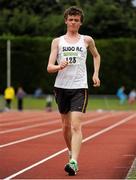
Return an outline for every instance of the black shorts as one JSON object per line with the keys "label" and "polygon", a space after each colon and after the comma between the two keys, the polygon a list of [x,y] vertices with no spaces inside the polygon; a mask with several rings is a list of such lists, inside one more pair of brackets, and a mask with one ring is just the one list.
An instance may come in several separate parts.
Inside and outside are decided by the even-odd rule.
{"label": "black shorts", "polygon": [[88,89],[68,89],[56,88],[55,86],[54,90],[55,98],[58,105],[59,112],[62,114],[65,114],[69,112],[69,111],[73,112],[71,111],[77,111],[85,113],[88,101]]}

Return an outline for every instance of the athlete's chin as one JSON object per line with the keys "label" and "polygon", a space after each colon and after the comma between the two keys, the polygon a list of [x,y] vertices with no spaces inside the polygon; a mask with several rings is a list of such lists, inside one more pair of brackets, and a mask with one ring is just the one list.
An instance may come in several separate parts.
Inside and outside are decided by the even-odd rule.
{"label": "athlete's chin", "polygon": [[73,33],[77,33],[78,31],[78,30],[74,28],[70,28],[72,29],[68,29]]}

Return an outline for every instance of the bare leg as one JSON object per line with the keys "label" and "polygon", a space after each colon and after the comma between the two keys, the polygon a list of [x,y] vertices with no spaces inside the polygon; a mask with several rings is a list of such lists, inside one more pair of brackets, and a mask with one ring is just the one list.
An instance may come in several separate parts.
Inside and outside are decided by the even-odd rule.
{"label": "bare leg", "polygon": [[72,159],[76,160],[77,162],[79,154],[82,141],[82,136],[81,125],[81,121],[83,114],[82,112],[70,112],[66,114],[61,114],[63,130],[63,133],[66,144],[70,152],[71,150],[72,152]]}
{"label": "bare leg", "polygon": [[63,133],[66,144],[69,150],[70,152],[71,150],[71,140],[72,136],[71,127],[71,117],[70,119],[71,113],[70,112],[66,114],[61,114],[62,122]]}
{"label": "bare leg", "polygon": [[[66,164],[65,169],[64,169],[68,174],[73,176],[74,174],[75,176],[78,170],[78,158],[79,154],[82,141],[82,136],[81,125],[81,121],[83,113],[81,112],[70,112],[69,115],[69,117],[67,116],[71,125],[70,127],[66,134],[67,134],[67,137],[71,137],[67,139],[69,139],[68,144],[70,150],[71,148],[72,156],[70,162]],[[68,136],[69,133],[68,132],[71,132],[70,136]]]}
{"label": "bare leg", "polygon": [[77,162],[79,154],[82,141],[82,136],[81,125],[81,121],[83,114],[82,112],[71,112],[71,117],[72,133],[71,147],[72,151],[72,159],[76,160]]}

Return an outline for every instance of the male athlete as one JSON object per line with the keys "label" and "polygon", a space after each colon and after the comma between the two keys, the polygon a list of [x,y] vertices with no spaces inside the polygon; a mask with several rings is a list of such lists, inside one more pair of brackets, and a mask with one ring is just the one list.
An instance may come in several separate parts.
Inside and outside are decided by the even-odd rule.
{"label": "male athlete", "polygon": [[79,34],[79,29],[83,22],[84,15],[82,9],[77,7],[73,6],[65,10],[64,15],[65,23],[67,27],[67,31],[65,35],[59,37],[54,39],[51,46],[51,51],[47,68],[48,73],[53,73],[58,72],[55,83],[54,88],[54,92],[59,111],[61,115],[62,120],[63,132],[65,141],[68,148],[69,156],[69,161],[64,168],[66,172],[70,175],[76,175],[78,168],[78,158],[82,141],[82,137],[81,122],[83,118],[83,113],[85,113],[88,100],[88,92],[87,75],[86,64],[87,50],[91,53],[93,57],[94,67],[94,71],[92,79],[95,87],[99,87],[100,85],[99,75],[100,61],[100,56],[95,46],[95,43],[91,36],[83,35]]}

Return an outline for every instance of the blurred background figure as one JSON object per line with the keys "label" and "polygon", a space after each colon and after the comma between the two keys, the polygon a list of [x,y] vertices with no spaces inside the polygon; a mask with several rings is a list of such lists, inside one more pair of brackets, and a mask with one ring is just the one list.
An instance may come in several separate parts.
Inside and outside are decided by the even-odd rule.
{"label": "blurred background figure", "polygon": [[39,98],[41,98],[43,94],[42,89],[41,88],[37,88],[34,93],[34,97]]}
{"label": "blurred background figure", "polygon": [[127,96],[124,91],[125,91],[125,87],[123,86],[118,89],[116,94],[120,101],[120,104],[124,104],[125,100],[126,102]]}
{"label": "blurred background figure", "polygon": [[15,91],[13,87],[11,86],[10,86],[6,88],[4,92],[5,106],[5,111],[7,111],[11,109],[11,103],[15,96]]}
{"label": "blurred background figure", "polygon": [[47,112],[51,112],[52,110],[52,108],[53,96],[49,94],[49,95],[46,96],[46,110]]}
{"label": "blurred background figure", "polygon": [[22,87],[19,87],[16,94],[17,100],[17,107],[19,111],[22,111],[23,109],[23,99],[26,94]]}
{"label": "blurred background figure", "polygon": [[136,101],[136,89],[132,89],[129,94],[128,97],[128,103],[131,104],[135,103]]}
{"label": "blurred background figure", "polygon": [[3,99],[3,98],[0,94],[0,112],[3,112],[4,111],[3,104],[4,106]]}

